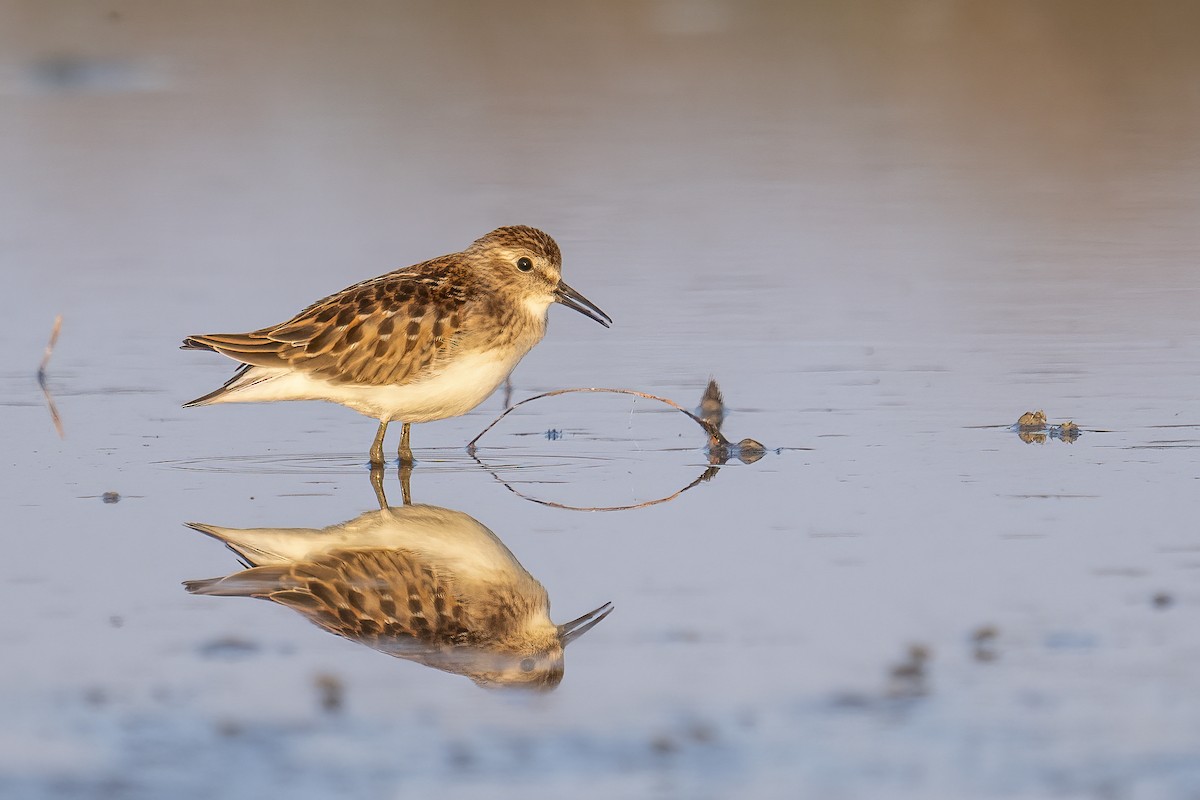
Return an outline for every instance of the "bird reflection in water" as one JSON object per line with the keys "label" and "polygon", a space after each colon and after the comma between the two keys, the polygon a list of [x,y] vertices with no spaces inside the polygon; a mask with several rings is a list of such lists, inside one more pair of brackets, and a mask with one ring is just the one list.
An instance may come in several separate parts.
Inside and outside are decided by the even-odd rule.
{"label": "bird reflection in water", "polygon": [[290,607],[325,630],[391,655],[468,677],[481,686],[552,690],[563,680],[565,647],[604,619],[614,609],[609,602],[570,622],[556,626],[550,619],[548,594],[492,531],[465,513],[429,505],[408,505],[367,512],[348,522],[322,529],[233,529],[191,522],[189,527],[219,540],[240,556],[248,568],[224,577],[184,582],[187,590],[195,594],[262,598]]}

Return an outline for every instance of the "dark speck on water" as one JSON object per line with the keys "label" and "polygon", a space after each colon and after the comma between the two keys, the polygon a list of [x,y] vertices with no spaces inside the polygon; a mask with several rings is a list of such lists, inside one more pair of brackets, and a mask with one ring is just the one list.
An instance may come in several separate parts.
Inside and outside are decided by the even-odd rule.
{"label": "dark speck on water", "polygon": [[887,695],[893,698],[916,697],[926,694],[928,690],[927,677],[927,664],[932,654],[928,646],[921,644],[912,644],[908,648],[905,660],[889,669],[889,680]]}
{"label": "dark speck on water", "polygon": [[999,654],[996,646],[999,632],[995,626],[989,625],[982,625],[971,634],[972,654],[975,660],[981,662],[990,662],[996,660]]}
{"label": "dark speck on water", "polygon": [[101,495],[102,502],[106,504],[113,504],[117,503],[121,500],[121,496],[118,492],[112,491],[106,491]]}
{"label": "dark speck on water", "polygon": [[450,766],[457,771],[464,771],[469,769],[474,765],[476,758],[470,746],[462,741],[452,741],[446,745],[446,754],[447,760]]}
{"label": "dark speck on water", "polygon": [[665,756],[673,754],[679,749],[679,745],[674,738],[666,734],[662,734],[653,738],[650,742],[650,750],[654,753],[661,756]]}
{"label": "dark speck on water", "polygon": [[1174,598],[1170,593],[1164,592],[1158,592],[1153,596],[1152,601],[1153,606],[1158,609],[1165,609],[1171,607],[1174,603]]}
{"label": "dark speck on water", "polygon": [[315,677],[314,682],[318,697],[318,703],[321,709],[329,714],[342,710],[344,703],[345,688],[341,679],[336,675],[329,673],[320,673]]}
{"label": "dark speck on water", "polygon": [[207,659],[230,660],[246,658],[256,654],[261,650],[259,645],[246,639],[230,636],[212,640],[202,645],[198,649],[200,656]]}

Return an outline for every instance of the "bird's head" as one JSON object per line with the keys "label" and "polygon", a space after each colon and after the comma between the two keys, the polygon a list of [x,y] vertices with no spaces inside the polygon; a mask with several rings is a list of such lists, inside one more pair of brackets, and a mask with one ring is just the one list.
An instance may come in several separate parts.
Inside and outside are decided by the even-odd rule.
{"label": "bird's head", "polygon": [[524,632],[519,641],[512,643],[501,652],[492,651],[489,655],[487,668],[471,670],[470,676],[478,685],[488,687],[520,688],[538,691],[551,691],[558,686],[564,676],[564,653],[566,646],[603,620],[614,609],[610,602],[572,621],[559,625],[540,626]]}
{"label": "bird's head", "polygon": [[547,233],[528,226],[508,226],[494,230],[474,242],[466,251],[496,282],[497,287],[513,293],[536,316],[543,317],[551,304],[557,302],[575,310],[607,327],[611,325],[612,319],[597,306],[564,282],[561,277],[561,252],[556,242]]}

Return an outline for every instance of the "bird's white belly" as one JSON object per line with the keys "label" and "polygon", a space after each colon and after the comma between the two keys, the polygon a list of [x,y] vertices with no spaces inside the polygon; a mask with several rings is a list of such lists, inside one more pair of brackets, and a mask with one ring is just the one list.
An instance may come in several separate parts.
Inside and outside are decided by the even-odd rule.
{"label": "bird's white belly", "polygon": [[524,355],[524,350],[514,349],[510,351],[496,350],[459,354],[436,374],[420,381],[399,385],[370,386],[338,383],[294,371],[256,368],[247,375],[247,385],[220,398],[224,402],[262,402],[282,400],[325,400],[341,404],[373,418],[416,423],[433,421],[464,414],[478,405],[496,389]]}

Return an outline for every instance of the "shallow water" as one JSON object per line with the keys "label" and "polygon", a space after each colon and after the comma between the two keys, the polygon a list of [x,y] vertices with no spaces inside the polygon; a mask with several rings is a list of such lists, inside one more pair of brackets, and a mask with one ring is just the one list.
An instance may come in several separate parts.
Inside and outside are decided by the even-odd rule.
{"label": "shallow water", "polygon": [[[47,4],[14,0],[0,8],[0,258],[9,299],[0,390],[8,455],[1,463],[9,516],[0,571],[0,796],[17,797],[509,796],[1194,798],[1200,795],[1200,432],[1197,307],[1200,296],[1200,54],[1192,40],[1200,15],[1191,3],[872,3],[776,5],[727,3],[522,4],[507,13],[471,5]],[[714,375],[730,407],[723,431],[770,447],[762,461],[711,468],[699,427],[660,404],[627,396],[567,395],[523,405],[483,438],[474,459],[462,447],[504,409],[499,394],[465,417],[415,427],[412,501],[464,512],[492,531],[547,591],[558,623],[612,600],[617,610],[566,652],[564,681],[551,695],[512,695],[332,636],[275,603],[187,595],[180,582],[235,572],[236,556],[182,524],[326,528],[377,507],[364,458],[375,424],[339,407],[311,403],[179,409],[229,376],[228,361],[175,349],[184,334],[260,327],[356,280],[464,246],[487,229],[517,221],[546,228],[564,248],[566,279],[615,318],[611,331],[556,307],[548,337],[514,372],[514,399],[569,386],[633,387],[693,407]],[[1079,440],[1026,444],[1008,426],[1032,409],[1083,428]],[[59,440],[34,375],[56,313],[65,317],[47,376],[66,434]],[[587,513],[560,508],[644,505],[691,487],[671,500],[628,511]],[[402,502],[394,467],[385,478],[390,503]]]}

